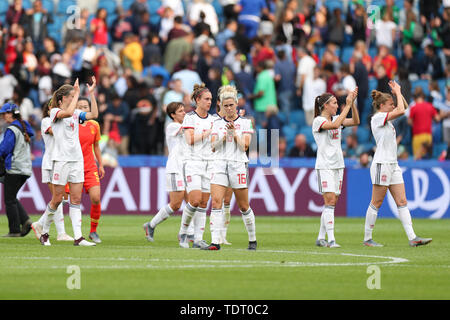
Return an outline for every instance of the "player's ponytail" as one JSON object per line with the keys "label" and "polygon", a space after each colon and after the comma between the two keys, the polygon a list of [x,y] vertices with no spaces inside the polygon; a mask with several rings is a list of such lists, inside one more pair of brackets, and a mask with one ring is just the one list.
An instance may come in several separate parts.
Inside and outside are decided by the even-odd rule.
{"label": "player's ponytail", "polygon": [[371,95],[371,96],[373,100],[372,104],[374,111],[378,111],[379,110],[381,105],[386,103],[388,100],[392,99],[392,96],[389,94],[381,92],[377,90],[372,90]]}
{"label": "player's ponytail", "polygon": [[74,87],[72,85],[66,84],[62,86],[55,91],[51,99],[51,108],[55,108],[55,107],[59,108],[62,102],[62,100],[64,96],[68,96],[73,89],[74,91]]}
{"label": "player's ponytail", "polygon": [[322,95],[318,96],[315,98],[314,111],[314,117],[315,117],[319,116],[322,112],[325,104],[328,103],[333,96],[333,94],[329,93],[323,93]]}
{"label": "player's ponytail", "polygon": [[25,123],[20,114],[19,109],[16,109],[13,113],[13,118],[19,121],[22,127],[22,133],[24,136],[26,142],[29,143],[30,143],[30,139],[31,140],[27,132],[26,128],[27,128]]}
{"label": "player's ponytail", "polygon": [[196,84],[194,85],[194,89],[191,95],[191,98],[192,102],[196,103],[197,101],[201,96],[204,92],[209,92],[209,90],[204,83],[200,84]]}
{"label": "player's ponytail", "polygon": [[42,117],[45,118],[45,117],[49,117],[51,103],[51,99],[45,103],[43,107],[42,113]]}

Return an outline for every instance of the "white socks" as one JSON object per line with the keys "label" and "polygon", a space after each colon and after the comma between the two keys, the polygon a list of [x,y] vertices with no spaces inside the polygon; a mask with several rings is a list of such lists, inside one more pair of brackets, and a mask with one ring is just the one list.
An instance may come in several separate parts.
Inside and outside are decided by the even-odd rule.
{"label": "white socks", "polygon": [[334,213],[335,207],[333,206],[325,206],[325,208],[322,214],[323,218],[322,217],[323,221],[328,238],[328,242],[330,242],[335,241],[334,230]]}
{"label": "white socks", "polygon": [[375,224],[377,217],[378,211],[379,209],[375,207],[371,202],[366,213],[365,226],[364,241],[367,241],[372,239],[372,235]]}
{"label": "white socks", "polygon": [[243,221],[245,226],[248,233],[249,241],[253,242],[256,241],[256,231],[255,220],[255,216],[251,208],[250,208],[245,212],[241,212]]}
{"label": "white socks", "polygon": [[71,219],[74,235],[74,239],[77,240],[82,237],[81,225],[82,223],[81,212],[80,205],[70,204],[69,207],[69,215]]}
{"label": "white socks", "polygon": [[221,236],[222,240],[224,240],[226,239],[227,229],[229,225],[231,219],[230,206],[228,205],[224,205],[223,207],[223,211],[222,220],[223,218],[222,224],[223,224],[221,232]]}
{"label": "white socks", "polygon": [[194,215],[197,208],[198,207],[194,207],[188,202],[185,206],[183,210],[180,228],[179,234],[187,234],[188,230],[188,228]]}
{"label": "white socks", "polygon": [[322,212],[320,219],[320,226],[318,238],[319,240],[323,239],[324,241],[326,238],[326,230],[324,220],[324,212]]}
{"label": "white socks", "polygon": [[54,216],[54,220],[57,232],[58,235],[65,234],[64,216],[63,215],[63,203],[61,203],[58,207]]}
{"label": "white socks", "polygon": [[198,207],[193,218],[194,232],[194,241],[197,242],[203,240],[203,236],[205,228],[206,222],[206,214],[207,208],[202,208]]}
{"label": "white socks", "polygon": [[211,210],[210,219],[211,242],[213,244],[219,244],[221,239],[221,233],[223,222],[223,220],[222,215],[223,217],[222,209],[213,209]]}
{"label": "white socks", "polygon": [[407,235],[409,241],[417,237],[413,229],[412,225],[412,221],[409,209],[405,206],[401,206],[399,207],[398,208],[399,218]]}
{"label": "white socks", "polygon": [[169,204],[164,207],[162,207],[152,220],[150,222],[150,227],[153,228],[154,228],[159,224],[165,220],[174,212],[170,206]]}
{"label": "white socks", "polygon": [[48,204],[46,210],[43,215],[42,218],[43,224],[42,222],[43,230],[43,234],[49,233],[50,227],[54,219],[54,216],[57,210],[54,210],[50,208],[50,204]]}

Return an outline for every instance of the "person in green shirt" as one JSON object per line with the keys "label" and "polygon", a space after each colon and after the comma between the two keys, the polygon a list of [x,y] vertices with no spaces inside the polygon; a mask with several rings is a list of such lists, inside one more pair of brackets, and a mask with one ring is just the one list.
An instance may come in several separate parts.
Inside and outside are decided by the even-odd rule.
{"label": "person in green shirt", "polygon": [[263,122],[266,110],[270,106],[276,106],[277,104],[276,92],[274,79],[265,61],[261,61],[256,67],[255,69],[257,73],[256,81],[253,94],[252,96],[256,123],[260,125]]}

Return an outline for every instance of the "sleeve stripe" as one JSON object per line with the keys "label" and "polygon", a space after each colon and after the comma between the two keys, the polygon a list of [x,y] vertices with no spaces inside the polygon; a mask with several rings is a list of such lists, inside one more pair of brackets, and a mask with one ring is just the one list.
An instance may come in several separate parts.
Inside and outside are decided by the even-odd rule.
{"label": "sleeve stripe", "polygon": [[320,131],[322,127],[327,121],[324,121],[319,127],[317,131],[319,132]]}
{"label": "sleeve stripe", "polygon": [[386,115],[386,117],[383,123],[383,126],[386,124],[389,113],[389,111]]}
{"label": "sleeve stripe", "polygon": [[54,119],[53,117],[53,122],[57,122],[55,121],[59,118],[57,118],[58,113],[62,110],[58,110],[56,113]]}
{"label": "sleeve stripe", "polygon": [[51,128],[51,126],[49,126],[45,131],[44,133],[47,134]]}
{"label": "sleeve stripe", "polygon": [[193,127],[185,127],[187,126],[183,127],[183,129],[196,129]]}

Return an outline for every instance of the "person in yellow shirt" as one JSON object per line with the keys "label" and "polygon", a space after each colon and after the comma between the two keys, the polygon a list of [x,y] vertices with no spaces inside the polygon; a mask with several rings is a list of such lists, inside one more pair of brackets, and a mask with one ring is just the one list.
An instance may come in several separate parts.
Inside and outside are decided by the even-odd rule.
{"label": "person in yellow shirt", "polygon": [[122,64],[125,68],[131,68],[135,72],[141,73],[143,69],[142,61],[143,57],[143,49],[139,41],[137,36],[131,33],[125,36],[124,41],[125,45],[121,52],[121,56]]}

